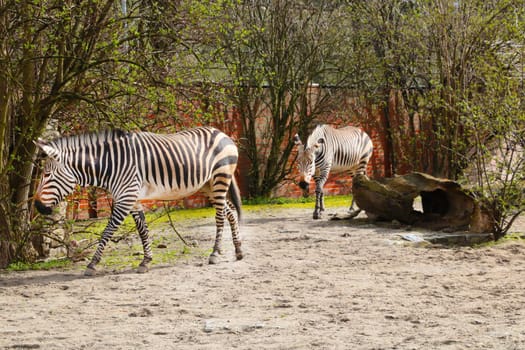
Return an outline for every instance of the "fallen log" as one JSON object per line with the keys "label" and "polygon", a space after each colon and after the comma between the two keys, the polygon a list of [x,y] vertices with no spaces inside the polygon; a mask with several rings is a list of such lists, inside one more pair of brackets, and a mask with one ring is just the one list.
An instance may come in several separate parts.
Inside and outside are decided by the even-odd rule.
{"label": "fallen log", "polygon": [[[385,220],[396,220],[403,223],[435,230],[449,229],[456,230],[465,230],[478,233],[485,232],[491,232],[492,228],[491,221],[471,195],[456,182],[448,179],[437,178],[427,174],[415,172],[404,175],[373,180],[364,175],[356,175],[353,180],[353,194],[356,204],[370,216]],[[417,197],[421,197],[422,211],[414,208],[414,201]]]}

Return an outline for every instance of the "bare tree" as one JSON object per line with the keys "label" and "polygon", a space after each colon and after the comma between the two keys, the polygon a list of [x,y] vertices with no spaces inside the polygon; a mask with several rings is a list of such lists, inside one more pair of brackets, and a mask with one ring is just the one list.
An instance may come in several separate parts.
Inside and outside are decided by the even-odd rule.
{"label": "bare tree", "polygon": [[292,137],[298,131],[306,133],[331,98],[326,90],[317,89],[318,84],[342,85],[344,80],[334,64],[340,49],[338,42],[342,39],[342,32],[338,30],[343,14],[341,7],[327,1],[301,2],[283,0],[267,2],[263,0],[237,3],[225,10],[227,21],[221,26],[217,36],[219,43],[215,56],[216,60],[226,67],[228,73],[225,82],[229,89],[231,99],[240,112],[244,137],[241,146],[251,164],[249,176],[249,192],[251,196],[267,196],[290,172],[290,158],[293,146]]}

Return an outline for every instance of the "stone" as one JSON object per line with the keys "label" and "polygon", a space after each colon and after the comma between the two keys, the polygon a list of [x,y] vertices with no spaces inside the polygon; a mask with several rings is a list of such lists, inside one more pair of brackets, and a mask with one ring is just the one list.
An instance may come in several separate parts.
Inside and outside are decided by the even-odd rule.
{"label": "stone", "polygon": [[[356,175],[353,180],[353,195],[356,203],[369,217],[421,227],[433,230],[462,231],[467,230],[474,233],[483,233],[490,232],[493,226],[489,216],[479,205],[471,195],[456,182],[448,179],[437,178],[425,173],[414,172],[405,175],[372,180],[365,175]],[[422,210],[414,210],[414,201],[417,197],[421,197]]]}

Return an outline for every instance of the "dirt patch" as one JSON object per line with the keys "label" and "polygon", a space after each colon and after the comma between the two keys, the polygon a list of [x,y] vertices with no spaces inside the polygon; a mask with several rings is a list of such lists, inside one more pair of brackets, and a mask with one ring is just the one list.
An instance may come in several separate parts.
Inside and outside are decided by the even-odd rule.
{"label": "dirt patch", "polygon": [[[223,261],[217,265],[207,265],[207,257],[197,256],[171,266],[154,266],[148,274],[136,274],[131,269],[117,273],[108,271],[93,278],[86,278],[78,271],[0,273],[0,307],[2,318],[0,330],[0,347],[10,349],[235,349],[525,349],[525,244],[509,243],[487,248],[421,246],[403,240],[400,235],[418,233],[407,228],[373,224],[362,218],[346,221],[311,220],[311,210],[284,209],[245,213],[242,231],[245,260],[235,261],[229,230],[225,236]],[[183,226],[202,247],[212,247],[214,228],[212,218]]]}

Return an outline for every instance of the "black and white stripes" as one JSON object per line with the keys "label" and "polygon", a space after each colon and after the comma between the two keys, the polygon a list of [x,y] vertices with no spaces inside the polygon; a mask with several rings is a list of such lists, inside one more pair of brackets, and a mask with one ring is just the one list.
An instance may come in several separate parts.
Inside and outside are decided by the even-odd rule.
{"label": "black and white stripes", "polygon": [[[48,142],[38,141],[37,145],[49,156],[44,171],[40,184],[35,195],[35,205],[40,212],[46,214],[67,195],[71,193],[76,185],[87,186],[97,186],[108,190],[113,196],[114,204],[109,222],[102,235],[100,242],[86,273],[94,273],[95,266],[100,260],[106,243],[127,215],[131,212],[144,245],[144,259],[139,270],[145,271],[152,257],[147,228],[141,206],[138,200],[145,199],[172,200],[183,198],[200,190],[207,194],[216,210],[217,235],[214,249],[210,257],[210,263],[215,263],[220,250],[225,215],[230,224],[237,258],[242,259],[239,235],[238,219],[241,208],[240,194],[234,176],[238,158],[238,149],[229,137],[217,129],[209,127],[202,127],[183,131],[175,134],[157,134],[145,132],[129,133],[118,130],[82,134],[74,136],[61,138]],[[226,199],[229,192],[230,200]]]}
{"label": "black and white stripes", "polygon": [[[313,215],[314,219],[320,218],[321,213],[324,209],[323,188],[327,180],[330,173],[335,173],[348,172],[351,177],[359,173],[366,174],[366,168],[373,151],[373,145],[369,136],[362,130],[358,128],[350,126],[339,129],[336,129],[328,125],[318,125],[309,136],[304,147],[298,135],[295,135],[295,143],[299,146],[298,151],[297,165],[300,175],[299,186],[307,192],[310,180],[314,178],[316,185],[316,203]],[[350,210],[353,210],[354,202],[352,199]]]}

